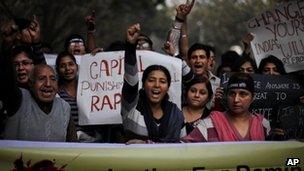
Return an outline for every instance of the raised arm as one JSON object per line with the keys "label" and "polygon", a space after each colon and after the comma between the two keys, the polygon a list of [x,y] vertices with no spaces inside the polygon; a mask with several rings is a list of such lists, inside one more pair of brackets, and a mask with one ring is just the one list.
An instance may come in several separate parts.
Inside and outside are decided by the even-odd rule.
{"label": "raised arm", "polygon": [[195,0],[190,0],[192,1],[186,0],[188,1],[184,4],[179,5],[176,9],[176,15],[175,20],[170,31],[169,31],[167,36],[167,40],[165,44],[164,51],[168,54],[173,56],[181,55],[182,59],[186,59],[186,55],[188,50],[188,45],[187,26],[186,22],[187,18],[187,15],[190,13],[193,6],[195,2]]}
{"label": "raised arm", "polygon": [[46,61],[42,50],[41,35],[41,31],[40,24],[36,16],[34,15],[33,17],[30,25],[27,29],[27,30],[29,34],[29,40],[28,40],[34,54],[35,54],[36,64],[46,64]]}
{"label": "raised arm", "polygon": [[139,37],[140,25],[136,24],[129,27],[126,33],[126,40],[125,59],[125,63],[124,82],[122,90],[122,108],[121,112],[122,116],[125,116],[128,112],[129,114],[130,110],[136,107],[138,98],[138,85],[139,81],[138,76],[138,71],[136,63],[136,46],[138,35]]}
{"label": "raised arm", "polygon": [[96,27],[95,29],[96,23],[95,18],[96,20],[95,14],[95,10],[93,10],[90,15],[86,16],[85,19],[86,24],[87,28],[87,45],[89,52],[93,51],[96,47],[95,36]]}
{"label": "raised arm", "polygon": [[254,38],[254,36],[250,33],[248,33],[243,37],[242,42],[242,43],[244,47],[243,54],[241,55],[246,56],[247,56],[251,57],[252,53],[251,55],[251,48],[250,44],[251,42]]}
{"label": "raised arm", "polygon": [[195,1],[196,0],[190,0],[192,1],[186,0],[188,1],[184,4],[179,5],[176,9],[176,15],[175,20],[170,31],[169,32],[167,36],[167,40],[165,44],[163,49],[168,55],[172,56],[176,56],[182,59],[182,70],[183,82],[186,83],[192,80],[194,76],[194,74],[191,70],[187,63],[187,53],[189,45],[188,44],[187,22],[186,22],[188,14],[190,13],[194,5]]}
{"label": "raised arm", "polygon": [[179,51],[180,55],[183,59],[184,60],[188,63],[188,59],[187,54],[189,47],[189,42],[188,33],[187,22],[186,19],[182,26],[181,31],[180,43],[180,47]]}
{"label": "raised arm", "polygon": [[75,142],[79,141],[77,139],[76,128],[74,123],[72,119],[70,118],[67,130],[66,141],[69,142]]}
{"label": "raised arm", "polygon": [[92,10],[91,14],[85,17],[85,21],[87,26],[87,48],[88,52],[89,52],[93,55],[94,55],[98,52],[104,51],[103,50],[103,49],[99,47],[97,47],[96,42],[96,38],[95,34],[96,30],[96,21],[95,10]]}
{"label": "raised arm", "polygon": [[188,15],[191,11],[194,5],[195,1],[196,0],[191,0],[191,2],[188,0],[187,1],[187,3],[183,6],[179,7],[182,9],[177,10],[177,17],[179,18],[183,18],[184,20],[183,24],[181,28],[181,36],[179,44],[180,42],[180,47],[179,51],[181,56],[182,56],[185,61],[187,61],[187,54],[189,47],[188,33],[187,22],[187,17]]}

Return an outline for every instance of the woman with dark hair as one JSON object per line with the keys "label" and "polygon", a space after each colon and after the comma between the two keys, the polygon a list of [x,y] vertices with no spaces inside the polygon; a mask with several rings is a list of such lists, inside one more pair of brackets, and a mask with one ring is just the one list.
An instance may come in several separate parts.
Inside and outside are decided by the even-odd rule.
{"label": "woman with dark hair", "polygon": [[211,84],[207,78],[203,77],[196,77],[190,81],[186,86],[186,104],[183,108],[183,112],[185,119],[185,123],[184,125],[186,129],[186,133],[189,134],[196,126],[199,122],[201,120],[205,118],[210,114],[210,110],[206,107],[206,105],[211,99],[213,94]]}
{"label": "woman with dark hair", "polygon": [[126,143],[146,143],[150,141],[157,142],[178,142],[180,137],[181,131],[183,125],[184,119],[183,115],[179,108],[173,103],[168,100],[168,91],[171,81],[171,77],[169,71],[164,67],[160,65],[152,65],[146,68],[143,74],[142,81],[142,89],[138,90],[139,81],[138,76],[138,72],[136,58],[136,44],[140,29],[140,24],[136,24],[129,27],[126,34],[125,68],[124,79],[124,83],[122,93],[121,113],[124,127],[126,131],[127,137],[130,141]]}
{"label": "woman with dark hair", "polygon": [[256,64],[254,60],[248,56],[246,57],[241,58],[235,62],[234,69],[235,72],[250,73],[255,73],[257,72],[257,68]]}
{"label": "woman with dark hair", "polygon": [[75,57],[70,53],[65,51],[60,53],[59,53],[56,59],[55,66],[56,71],[58,76],[58,95],[67,102],[68,102],[71,107],[71,121],[72,119],[76,128],[76,131],[79,131],[80,129],[78,122],[78,110],[76,98],[77,94],[77,80],[78,66]]}
{"label": "woman with dark hair", "polygon": [[269,56],[261,60],[259,67],[259,73],[266,75],[285,75],[286,73],[283,62],[279,59],[276,57],[272,55]]}
{"label": "woman with dark hair", "polygon": [[200,121],[200,122],[197,126],[189,135],[183,138],[183,141],[188,142],[195,142],[218,141],[263,141],[268,135],[270,131],[270,126],[269,121],[264,118],[261,114],[252,113],[250,110],[250,106],[253,101],[254,87],[254,82],[252,78],[248,74],[244,73],[236,73],[229,78],[227,89],[227,104],[228,110],[225,112],[212,111],[208,117]]}
{"label": "woman with dark hair", "polygon": [[65,51],[58,54],[55,64],[56,71],[58,75],[58,81],[59,91],[58,92],[59,96],[65,100],[70,104],[72,113],[73,120],[78,127],[78,115],[76,99],[77,95],[77,86],[78,78],[77,80],[78,70],[78,65],[77,65],[75,57],[70,53]]}
{"label": "woman with dark hair", "polygon": [[72,53],[65,51],[60,53],[59,53],[56,59],[55,65],[56,71],[58,75],[59,82],[59,86],[63,89],[70,91],[70,93],[72,96],[76,96],[77,82],[78,65],[77,64],[76,59]]}
{"label": "woman with dark hair", "polygon": [[71,53],[64,51],[66,52],[63,52],[59,53],[56,59],[56,64],[55,68],[58,75],[58,87],[59,85],[58,92],[59,96],[67,102],[68,102],[71,107],[71,118],[73,121],[75,125],[77,134],[77,137],[80,142],[93,142],[97,141],[94,134],[95,134],[94,130],[89,130],[88,127],[80,126],[78,123],[79,118],[78,114],[77,99],[78,74],[78,65],[77,65],[75,57]]}

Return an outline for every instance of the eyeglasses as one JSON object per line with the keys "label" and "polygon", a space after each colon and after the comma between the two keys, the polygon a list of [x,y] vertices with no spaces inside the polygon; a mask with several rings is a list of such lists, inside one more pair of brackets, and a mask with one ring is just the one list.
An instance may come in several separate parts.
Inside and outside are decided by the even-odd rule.
{"label": "eyeglasses", "polygon": [[24,61],[17,62],[13,62],[13,66],[16,68],[20,68],[21,66],[25,66],[25,67],[33,64],[33,62],[29,60],[22,60]]}
{"label": "eyeglasses", "polygon": [[139,42],[137,45],[137,49],[144,49],[151,48],[149,43],[145,42],[141,44]]}
{"label": "eyeglasses", "polygon": [[75,46],[76,44],[80,46],[83,46],[85,44],[82,42],[71,42],[70,44],[71,46]]}

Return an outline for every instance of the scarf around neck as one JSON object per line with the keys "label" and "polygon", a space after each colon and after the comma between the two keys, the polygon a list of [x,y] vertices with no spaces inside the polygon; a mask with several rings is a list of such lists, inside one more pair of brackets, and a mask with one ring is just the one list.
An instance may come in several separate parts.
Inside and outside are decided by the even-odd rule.
{"label": "scarf around neck", "polygon": [[[236,129],[234,129],[233,125],[229,121],[226,115],[228,115],[227,113],[217,112],[219,111],[215,111],[211,113],[210,117],[216,130],[218,134],[219,141],[241,141]],[[261,141],[265,140],[265,137],[264,130],[262,122],[263,120],[263,116],[259,114],[252,114],[250,119],[251,119],[248,133],[247,133],[249,140],[254,141]],[[247,135],[246,137],[243,137],[246,139]]]}
{"label": "scarf around neck", "polygon": [[[142,88],[139,92],[139,98],[137,108],[137,110],[141,112],[141,113],[144,117],[145,123],[147,127],[148,133],[148,138],[151,140],[155,142],[175,142],[179,141],[179,136],[171,135],[171,133],[176,131],[180,132],[181,128],[182,127],[178,128],[180,124],[174,124],[177,122],[183,122],[183,117],[182,119],[180,118],[178,113],[175,113],[177,106],[173,103],[169,101],[166,98],[162,100],[161,105],[162,111],[163,109],[163,115],[158,124],[153,116],[153,114],[150,105],[149,105],[147,96],[143,89]],[[176,115],[176,117],[172,117],[172,115]]]}

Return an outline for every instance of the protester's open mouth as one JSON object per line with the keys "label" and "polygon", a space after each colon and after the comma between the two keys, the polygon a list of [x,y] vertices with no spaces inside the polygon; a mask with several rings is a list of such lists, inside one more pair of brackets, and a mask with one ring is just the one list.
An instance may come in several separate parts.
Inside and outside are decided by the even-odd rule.
{"label": "protester's open mouth", "polygon": [[159,95],[161,93],[160,90],[153,90],[151,91],[153,95]]}
{"label": "protester's open mouth", "polygon": [[160,96],[161,92],[160,90],[152,90],[151,93],[153,98],[158,98]]}
{"label": "protester's open mouth", "polygon": [[195,64],[194,67],[196,69],[200,69],[204,66],[201,64]]}
{"label": "protester's open mouth", "polygon": [[43,88],[40,90],[43,96],[48,97],[53,95],[54,91],[53,89],[49,88]]}
{"label": "protester's open mouth", "polygon": [[79,49],[75,49],[74,52],[75,56],[76,55],[80,54],[81,51]]}
{"label": "protester's open mouth", "polygon": [[25,73],[18,73],[17,76],[19,80],[22,80],[27,78],[27,74]]}

